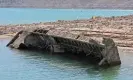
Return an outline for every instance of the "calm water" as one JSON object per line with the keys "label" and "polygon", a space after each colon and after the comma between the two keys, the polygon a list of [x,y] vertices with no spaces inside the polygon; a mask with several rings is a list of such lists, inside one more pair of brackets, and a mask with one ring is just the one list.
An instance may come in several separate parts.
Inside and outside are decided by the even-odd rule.
{"label": "calm water", "polygon": [[[119,50],[122,62],[122,65],[104,69],[103,68],[99,68],[93,65],[84,63],[79,61],[57,55],[49,55],[48,53],[42,52],[29,51],[12,49],[6,47],[6,45],[9,41],[9,39],[0,39],[0,80],[133,80],[133,51],[129,49],[130,50]],[[51,9],[16,9],[10,8],[12,9],[1,8],[0,11],[0,24],[10,24],[27,23],[38,22],[43,21],[41,22],[49,21],[64,20],[83,19],[89,18],[92,16],[118,16],[124,15],[133,14],[132,10],[123,11],[125,10],[74,10],[70,9],[66,10],[61,9],[59,10],[55,9],[49,10]]]}
{"label": "calm water", "polygon": [[54,21],[61,20],[69,20],[80,19],[84,19],[91,18],[93,16],[117,16],[128,15],[133,14],[133,10],[109,10],[93,9],[21,9],[17,8],[19,9],[11,8],[0,8],[0,24],[14,24],[23,23],[44,22]]}
{"label": "calm water", "polygon": [[47,53],[43,52],[37,52],[21,50],[11,49],[7,47],[5,47],[9,40],[10,39],[0,39],[0,80],[133,80],[133,54],[131,50],[119,50],[122,62],[122,65],[109,68],[99,68],[90,64],[85,64],[82,62],[68,58],[57,55],[51,55]]}

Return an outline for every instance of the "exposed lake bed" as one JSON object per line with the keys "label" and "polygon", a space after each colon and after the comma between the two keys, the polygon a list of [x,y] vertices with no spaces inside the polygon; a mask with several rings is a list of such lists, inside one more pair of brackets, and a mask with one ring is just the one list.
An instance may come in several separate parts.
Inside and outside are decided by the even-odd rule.
{"label": "exposed lake bed", "polygon": [[133,35],[132,29],[133,31],[133,15],[129,15],[125,16],[116,16],[108,17],[92,16],[92,18],[88,19],[70,20],[69,21],[63,20],[59,20],[55,22],[44,22],[28,24],[24,24],[10,25],[1,25],[0,27],[0,31],[1,37],[6,37],[15,35],[18,32],[22,30],[29,29],[27,30],[39,28],[41,29],[42,28],[46,30],[50,30],[55,29],[57,33],[58,32],[63,31],[65,32],[66,31],[72,34],[82,35],[84,36],[88,36],[88,37],[99,41],[100,42],[103,37],[108,37],[112,38],[115,42],[117,46],[124,47],[133,47],[133,43],[132,39]]}

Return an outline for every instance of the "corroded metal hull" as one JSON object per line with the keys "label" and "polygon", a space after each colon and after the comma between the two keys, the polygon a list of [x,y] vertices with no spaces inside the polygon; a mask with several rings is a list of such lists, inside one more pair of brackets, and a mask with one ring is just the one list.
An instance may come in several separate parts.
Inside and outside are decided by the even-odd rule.
{"label": "corroded metal hull", "polygon": [[63,53],[68,52],[73,53],[77,55],[81,55],[82,54],[86,56],[86,57],[90,56],[94,59],[96,59],[98,60],[98,64],[99,66],[106,65],[117,65],[121,64],[121,63],[117,47],[112,39],[108,38],[103,38],[103,43],[100,43],[92,39],[88,39],[81,35],[71,34],[68,32],[62,32],[64,31],[57,32],[53,30],[35,29],[37,30],[27,31],[22,31],[17,34],[16,35],[16,36],[6,45],[11,47],[21,49],[19,48],[34,49],[40,49],[50,51],[50,53]]}

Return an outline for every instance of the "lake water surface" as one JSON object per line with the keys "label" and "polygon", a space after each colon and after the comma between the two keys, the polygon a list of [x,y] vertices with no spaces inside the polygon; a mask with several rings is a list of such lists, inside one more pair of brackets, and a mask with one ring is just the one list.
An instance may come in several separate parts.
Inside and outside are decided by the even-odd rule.
{"label": "lake water surface", "polygon": [[[100,68],[96,66],[75,60],[57,55],[51,55],[45,52],[32,51],[22,50],[11,49],[7,47],[6,46],[10,39],[0,39],[0,80],[133,80],[133,51],[130,49],[119,49],[119,51],[122,62],[121,66],[117,66],[108,68]],[[0,11],[0,24],[10,24],[27,23],[38,22],[43,21],[41,22],[49,21],[64,20],[83,19],[89,18],[93,16],[120,16],[124,15],[133,14],[132,10],[123,11],[125,10],[78,10],[66,9],[68,10],[60,9],[61,10],[55,9],[51,9],[53,10],[47,9],[15,9],[13,8],[9,9],[5,8],[1,8]]]}
{"label": "lake water surface", "polygon": [[35,22],[33,23],[42,22],[47,22],[61,20],[68,20],[83,19],[87,19],[92,17],[93,16],[104,16],[102,17],[108,16],[106,17],[113,16],[120,16],[129,15],[133,14],[133,10],[110,10],[102,9],[104,10],[100,9],[31,9],[15,8],[0,8],[0,24],[12,24],[27,23],[31,23]]}
{"label": "lake water surface", "polygon": [[6,45],[9,41],[11,39],[0,39],[0,80],[133,80],[133,50],[127,49],[129,50],[120,49],[119,51],[122,62],[121,66],[117,66],[108,68],[100,68],[95,66],[88,63],[88,64],[69,58],[57,55],[51,55],[45,52],[29,51],[23,50],[19,50],[13,49],[6,47]]}

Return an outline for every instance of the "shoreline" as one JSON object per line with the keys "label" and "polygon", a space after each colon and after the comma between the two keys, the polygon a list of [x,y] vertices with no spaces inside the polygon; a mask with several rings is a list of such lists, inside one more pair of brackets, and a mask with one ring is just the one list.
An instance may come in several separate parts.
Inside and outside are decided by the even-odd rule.
{"label": "shoreline", "polygon": [[113,39],[117,45],[117,46],[124,47],[133,47],[133,19],[133,15],[130,15],[126,16],[121,16],[113,17],[115,16],[109,17],[105,17],[93,16],[93,17],[89,19],[73,20],[68,21],[64,20],[59,20],[55,22],[44,22],[28,24],[24,24],[10,25],[0,25],[0,38],[6,38],[12,36],[16,35],[14,34],[22,30],[28,29],[29,30],[37,28],[42,28],[47,30],[51,30],[54,29],[58,32],[63,31],[69,32],[73,34],[86,36],[90,38],[95,39],[100,41],[102,37],[109,37]]}
{"label": "shoreline", "polygon": [[6,34],[0,35],[0,39],[12,38],[15,36],[15,32],[14,34]]}
{"label": "shoreline", "polygon": [[[133,52],[133,51],[132,47],[126,47],[118,46],[118,50],[121,52],[122,50],[122,52],[126,52],[128,49],[128,52]],[[15,35],[16,33],[12,34],[8,34],[0,35],[0,39],[12,39]]]}

